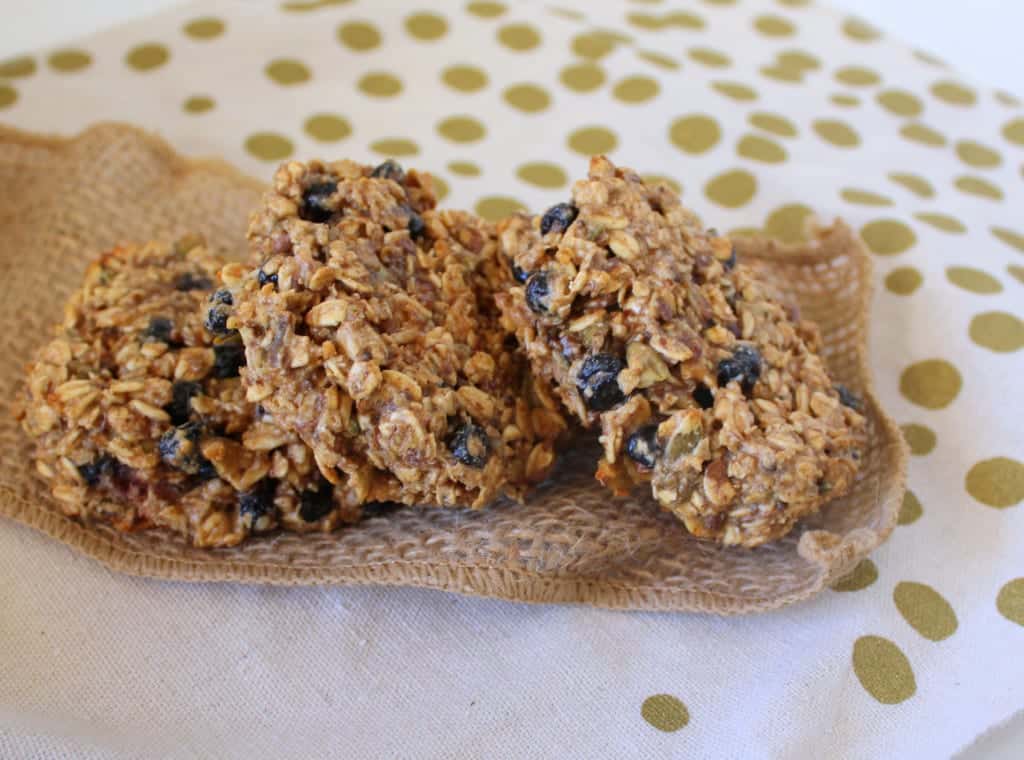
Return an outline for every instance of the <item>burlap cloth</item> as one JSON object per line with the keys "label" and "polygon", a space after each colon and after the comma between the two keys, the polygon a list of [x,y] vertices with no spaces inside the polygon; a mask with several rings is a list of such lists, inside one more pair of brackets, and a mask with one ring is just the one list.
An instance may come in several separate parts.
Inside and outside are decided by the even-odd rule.
{"label": "burlap cloth", "polygon": [[[0,416],[0,513],[50,535],[118,571],[145,576],[196,581],[218,580],[276,584],[378,584],[415,586],[529,602],[575,602],[622,609],[706,611],[736,613],[766,610],[811,597],[852,567],[891,534],[903,496],[907,453],[900,431],[875,400],[865,352],[872,266],[858,238],[839,222],[809,245],[785,246],[757,239],[738,239],[739,256],[755,265],[822,327],[828,363],[839,380],[864,394],[870,433],[868,452],[856,489],[778,543],[755,550],[725,549],[691,539],[680,524],[647,497],[613,499],[592,477],[595,449],[582,445],[566,454],[554,477],[524,505],[502,504],[483,510],[404,509],[328,535],[281,534],[254,539],[240,547],[213,551],[190,548],[178,537],[159,530],[123,535],[104,525],[86,526],[62,515],[32,473],[29,444],[10,414]],[[166,238],[197,230],[214,246],[243,255],[246,214],[259,197],[260,185],[223,162],[184,160],[160,139],[128,126],[103,123],[68,141],[0,128],[0,265],[6,289],[0,308],[2,379],[7,399],[19,394],[25,363],[59,318],[63,301],[77,285],[88,259],[119,242]]]}

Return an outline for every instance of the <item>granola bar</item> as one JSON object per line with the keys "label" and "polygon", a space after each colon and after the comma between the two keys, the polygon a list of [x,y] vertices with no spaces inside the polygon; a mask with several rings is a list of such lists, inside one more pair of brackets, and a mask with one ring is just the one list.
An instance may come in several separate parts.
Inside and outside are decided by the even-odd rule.
{"label": "granola bar", "polygon": [[552,394],[534,386],[527,364],[502,326],[491,292],[508,284],[509,268],[498,260],[493,226],[465,212],[436,210],[429,175],[404,170],[392,160],[373,168],[349,161],[286,163],[276,172],[271,189],[251,219],[249,233],[253,254],[262,264],[256,272],[232,265],[221,274],[236,296],[228,326],[241,332],[248,360],[244,375],[249,400],[262,404],[285,426],[309,445],[325,478],[368,488],[385,476],[398,480],[397,500],[406,503],[480,507],[505,494],[518,498],[547,475],[554,461],[554,440],[567,428]]}
{"label": "granola bar", "polygon": [[521,283],[496,297],[501,310],[529,356],[536,374],[554,385],[567,408],[588,427],[600,427],[603,455],[596,477],[620,494],[646,482],[661,505],[678,516],[693,535],[735,545],[755,546],[786,534],[798,519],[851,489],[865,440],[865,424],[856,395],[833,382],[820,355],[817,330],[774,297],[736,257],[729,239],[705,230],[667,186],[645,184],[636,173],[595,156],[588,177],[574,184],[571,203],[557,204],[540,217],[514,216],[498,224],[500,243]]}
{"label": "granola bar", "polygon": [[172,245],[125,246],[106,253],[88,267],[81,289],[72,296],[54,338],[38,352],[29,369],[26,395],[19,413],[24,430],[35,440],[35,466],[65,513],[86,520],[105,521],[124,531],[159,525],[178,532],[199,547],[236,545],[249,535],[281,527],[295,531],[326,530],[359,517],[361,499],[345,487],[333,487],[318,473],[311,451],[258,406],[246,401],[239,374],[245,356],[238,335],[205,326],[208,305],[231,298],[227,291],[216,289],[217,273],[224,262],[195,240],[184,240]]}

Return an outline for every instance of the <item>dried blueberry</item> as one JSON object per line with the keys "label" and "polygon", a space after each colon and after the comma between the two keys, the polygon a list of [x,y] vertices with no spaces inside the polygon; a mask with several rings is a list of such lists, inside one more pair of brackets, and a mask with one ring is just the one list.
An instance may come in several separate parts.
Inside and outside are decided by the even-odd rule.
{"label": "dried blueberry", "polygon": [[858,411],[860,411],[862,404],[862,400],[855,394],[843,385],[838,383],[835,388],[843,405]]}
{"label": "dried blueberry", "polygon": [[214,464],[204,457],[200,457],[199,466],[195,476],[202,481],[208,481],[219,476]]}
{"label": "dried blueberry", "polygon": [[389,179],[400,183],[404,176],[404,171],[400,164],[392,159],[388,159],[373,169],[371,176],[375,178]]}
{"label": "dried blueberry", "polygon": [[455,430],[446,443],[457,461],[469,467],[480,468],[484,467],[490,456],[491,450],[490,442],[485,431],[474,423],[465,423]]}
{"label": "dried blueberry", "polygon": [[172,401],[163,409],[169,414],[174,425],[182,425],[188,422],[191,410],[190,403],[192,398],[201,392],[200,383],[188,381],[177,381],[172,386]]}
{"label": "dried blueberry", "polygon": [[150,318],[148,325],[144,332],[144,340],[162,342],[170,344],[172,341],[171,337],[174,327],[173,323],[169,318],[160,316],[155,316]]}
{"label": "dried blueberry", "polygon": [[213,375],[217,378],[224,379],[238,376],[240,367],[245,364],[244,347],[238,343],[226,343],[214,345],[214,358]]}
{"label": "dried blueberry", "polygon": [[710,409],[714,404],[714,399],[713,394],[710,388],[701,382],[696,387],[693,392],[693,398],[702,409]]}
{"label": "dried blueberry", "polygon": [[188,474],[197,474],[204,460],[199,449],[200,443],[201,429],[198,423],[190,422],[166,431],[158,441],[158,452],[161,459],[165,464]]}
{"label": "dried blueberry", "polygon": [[630,458],[645,468],[653,468],[661,451],[657,436],[658,425],[650,424],[639,429],[630,435],[626,444],[626,452]]}
{"label": "dried blueberry", "polygon": [[215,335],[228,335],[231,331],[226,324],[231,313],[229,308],[225,305],[217,303],[210,307],[207,313],[205,324],[206,329],[211,333]]}
{"label": "dried blueberry", "polygon": [[213,285],[210,279],[202,275],[198,275],[193,273],[184,273],[177,278],[175,282],[175,289],[179,291],[208,290],[212,289]]}
{"label": "dried blueberry", "polygon": [[310,185],[304,192],[302,204],[299,210],[300,219],[317,223],[327,222],[333,212],[328,203],[329,199],[337,190],[337,183],[333,181],[327,181]]}
{"label": "dried blueberry", "polygon": [[77,467],[79,473],[86,482],[88,486],[96,486],[104,475],[110,473],[115,461],[110,455],[103,454],[91,462],[81,465]]}
{"label": "dried blueberry", "polygon": [[300,505],[298,513],[301,519],[307,522],[315,522],[330,513],[334,507],[331,486],[326,480],[322,480],[317,491],[307,490],[302,493],[300,499]]}
{"label": "dried blueberry", "polygon": [[426,232],[426,224],[420,215],[412,211],[409,212],[408,231],[412,238],[419,238]]}
{"label": "dried blueberry", "polygon": [[524,283],[528,280],[530,273],[525,271],[513,262],[511,265],[512,274],[515,280],[520,283]]}
{"label": "dried blueberry", "polygon": [[590,355],[584,360],[577,377],[577,387],[587,408],[593,411],[606,411],[623,402],[625,398],[617,379],[619,373],[623,370],[625,365],[621,359],[611,354],[599,353]]}
{"label": "dried blueberry", "polygon": [[560,233],[565,231],[573,222],[578,214],[578,209],[570,203],[559,203],[547,210],[541,219],[540,230],[542,234],[547,234],[550,232]]}
{"label": "dried blueberry", "polygon": [[230,291],[225,289],[221,289],[213,293],[210,297],[210,302],[216,304],[233,305],[233,297]]}
{"label": "dried blueberry", "polygon": [[735,267],[737,260],[735,248],[734,246],[731,250],[729,258],[724,261],[723,265],[726,270],[731,270]]}
{"label": "dried blueberry", "polygon": [[274,499],[276,491],[276,481],[271,478],[264,478],[248,491],[240,492],[238,496],[238,512],[241,519],[249,525],[250,529],[266,527],[259,525],[261,519],[273,514],[275,510]]}
{"label": "dried blueberry", "polygon": [[261,288],[268,283],[272,283],[276,286],[278,283],[278,277],[277,273],[269,275],[261,268],[260,268],[257,275],[258,283]]}
{"label": "dried blueberry", "polygon": [[749,393],[761,375],[761,355],[753,346],[741,345],[735,351],[733,356],[722,360],[718,365],[718,374],[717,379],[719,386],[724,387],[733,381],[738,381],[743,391]]}
{"label": "dried blueberry", "polygon": [[367,518],[381,516],[389,514],[401,508],[402,504],[391,501],[374,501],[363,504],[362,509],[362,518]]}
{"label": "dried blueberry", "polygon": [[529,276],[526,283],[525,294],[527,304],[532,311],[539,314],[543,314],[548,311],[550,296],[550,288],[547,274],[542,271],[538,271]]}

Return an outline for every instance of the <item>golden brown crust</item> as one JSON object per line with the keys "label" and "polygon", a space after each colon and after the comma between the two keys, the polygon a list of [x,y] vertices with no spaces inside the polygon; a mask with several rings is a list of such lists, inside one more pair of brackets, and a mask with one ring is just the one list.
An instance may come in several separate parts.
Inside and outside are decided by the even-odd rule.
{"label": "golden brown crust", "polygon": [[527,363],[508,345],[490,294],[508,274],[498,263],[492,225],[461,211],[435,211],[428,178],[388,162],[374,169],[343,161],[327,164],[315,162],[283,164],[250,225],[249,238],[262,267],[254,272],[230,266],[223,275],[238,295],[231,324],[241,331],[249,361],[245,376],[250,399],[265,404],[278,420],[309,444],[328,479],[345,479],[370,493],[387,482],[389,497],[403,502],[480,507],[504,493],[517,497],[547,474],[554,460],[553,441],[566,428],[553,398],[533,391]]}
{"label": "golden brown crust", "polygon": [[772,296],[742,263],[737,264],[729,239],[706,232],[666,186],[647,186],[632,170],[614,167],[604,156],[592,159],[589,177],[575,184],[572,204],[559,204],[542,217],[515,216],[498,224],[502,249],[529,279],[497,298],[504,315],[531,359],[535,373],[553,384],[567,407],[587,426],[600,426],[604,453],[596,476],[619,493],[648,481],[658,502],[681,518],[692,533],[729,544],[756,545],[785,535],[797,520],[852,487],[865,438],[865,422],[851,393],[836,388],[818,354],[816,330]]}

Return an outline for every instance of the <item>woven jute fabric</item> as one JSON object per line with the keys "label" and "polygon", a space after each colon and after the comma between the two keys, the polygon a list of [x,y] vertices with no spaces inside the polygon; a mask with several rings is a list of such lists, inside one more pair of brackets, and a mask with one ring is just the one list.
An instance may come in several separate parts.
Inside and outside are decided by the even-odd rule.
{"label": "woven jute fabric", "polygon": [[[838,380],[863,394],[871,441],[854,492],[833,502],[781,542],[754,550],[728,549],[697,541],[646,495],[615,499],[592,478],[598,450],[595,442],[579,442],[566,452],[554,476],[524,504],[501,503],[480,511],[409,508],[379,516],[331,534],[280,534],[254,539],[235,549],[196,550],[171,533],[156,530],[122,534],[104,525],[85,525],[62,515],[32,470],[31,447],[11,414],[0,417],[0,514],[34,527],[119,571],[144,576],[195,581],[236,581],[285,585],[364,584],[408,585],[527,602],[567,602],[636,610],[677,610],[737,613],[767,610],[810,597],[849,570],[892,532],[903,496],[907,453],[900,431],[874,398],[867,360],[867,324],[871,290],[871,261],[854,233],[841,223],[818,231],[810,245],[788,246],[757,239],[737,239],[737,251],[822,328],[827,360]],[[8,399],[17,398],[32,351],[48,337],[69,293],[78,285],[88,260],[119,242],[169,238],[197,231],[213,246],[242,257],[247,213],[257,203],[261,185],[222,162],[184,160],[160,139],[129,126],[102,123],[67,141],[0,128],[0,263],[6,288],[0,311],[3,388]]]}

